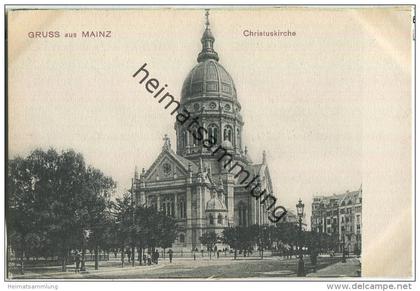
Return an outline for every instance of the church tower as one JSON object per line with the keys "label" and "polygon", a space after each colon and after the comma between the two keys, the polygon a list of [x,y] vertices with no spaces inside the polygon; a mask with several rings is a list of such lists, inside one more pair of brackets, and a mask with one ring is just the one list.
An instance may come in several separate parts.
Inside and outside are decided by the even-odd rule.
{"label": "church tower", "polygon": [[[147,170],[143,169],[140,173],[135,169],[132,189],[136,203],[154,208],[176,219],[179,235],[173,245],[173,249],[190,250],[204,247],[199,241],[204,232],[214,232],[220,235],[226,227],[238,225],[243,226],[268,223],[267,212],[264,204],[251,196],[242,179],[252,180],[268,193],[272,193],[271,181],[265,156],[260,164],[251,162],[242,140],[244,123],[241,114],[241,108],[233,79],[219,61],[219,56],[214,48],[215,38],[210,29],[209,14],[207,10],[204,32],[201,38],[202,48],[197,57],[197,63],[188,74],[183,84],[181,98],[178,113],[189,116],[186,122],[175,121],[176,139],[176,147],[171,145],[169,137],[165,135],[162,150],[151,166]],[[213,148],[209,149],[202,142],[208,139],[216,142]],[[226,158],[229,154],[230,165],[235,165],[236,171],[232,171],[226,160],[222,156]],[[244,169],[240,177],[238,173],[238,163]],[[215,154],[217,148],[221,153]]]}
{"label": "church tower", "polygon": [[[204,135],[204,139],[211,135],[216,141],[216,145],[222,145],[235,159],[246,163],[247,159],[243,150],[242,135],[244,122],[240,113],[241,107],[237,97],[237,92],[232,78],[226,70],[219,62],[219,55],[214,49],[214,45],[215,39],[210,29],[209,14],[207,9],[206,18],[205,29],[201,39],[202,49],[197,58],[198,64],[190,71],[183,84],[181,96],[181,102],[180,113],[183,109],[187,109],[190,114],[190,120],[197,118],[198,123],[207,130]],[[222,170],[219,163],[215,162],[215,158],[207,148],[203,147],[202,140],[196,140],[193,135],[198,129],[193,127],[188,128],[188,121],[183,126],[179,122],[175,122],[175,127],[177,139],[177,154],[195,162],[202,158],[207,167],[211,167],[213,175],[219,174]]]}

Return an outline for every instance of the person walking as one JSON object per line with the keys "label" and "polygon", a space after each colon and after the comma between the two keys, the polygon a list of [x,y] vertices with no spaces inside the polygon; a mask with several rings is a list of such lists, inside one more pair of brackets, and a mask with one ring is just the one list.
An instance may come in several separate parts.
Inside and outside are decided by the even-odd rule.
{"label": "person walking", "polygon": [[170,263],[172,263],[173,256],[173,252],[172,249],[168,249],[170,250],[168,251]]}
{"label": "person walking", "polygon": [[158,264],[159,257],[159,253],[157,249],[155,252],[155,263]]}
{"label": "person walking", "polygon": [[152,261],[152,258],[150,252],[147,254],[147,264],[150,265],[151,265]]}
{"label": "person walking", "polygon": [[131,261],[131,251],[129,248],[126,252],[128,259],[128,263],[132,262]]}
{"label": "person walking", "polygon": [[76,251],[75,254],[75,265],[76,265],[75,269],[75,273],[79,273],[80,271],[80,261],[81,255],[79,251]]}

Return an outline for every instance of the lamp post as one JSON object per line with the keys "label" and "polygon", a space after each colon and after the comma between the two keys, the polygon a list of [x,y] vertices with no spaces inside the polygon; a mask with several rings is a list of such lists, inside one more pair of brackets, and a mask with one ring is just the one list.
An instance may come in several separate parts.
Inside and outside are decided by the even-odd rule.
{"label": "lamp post", "polygon": [[299,217],[299,258],[298,263],[297,276],[300,277],[304,277],[305,275],[304,263],[303,259],[302,244],[303,239],[302,234],[302,221],[304,209],[304,205],[301,200],[300,198],[299,201],[297,205],[296,204],[298,219]]}
{"label": "lamp post", "polygon": [[343,255],[342,256],[342,263],[346,263],[345,245],[345,234],[343,231],[342,238],[342,251]]}

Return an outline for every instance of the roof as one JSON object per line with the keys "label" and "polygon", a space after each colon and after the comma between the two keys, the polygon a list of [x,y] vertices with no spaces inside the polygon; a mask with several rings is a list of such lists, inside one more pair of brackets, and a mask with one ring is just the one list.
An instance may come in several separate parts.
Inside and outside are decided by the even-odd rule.
{"label": "roof", "polygon": [[206,211],[226,211],[227,209],[223,202],[216,196],[215,196],[209,200],[206,205]]}
{"label": "roof", "polygon": [[235,86],[232,78],[223,66],[215,60],[211,59],[208,59],[199,63],[190,71],[183,84],[181,98],[181,103],[185,103],[188,99],[199,97],[222,97],[236,100],[237,96]]}

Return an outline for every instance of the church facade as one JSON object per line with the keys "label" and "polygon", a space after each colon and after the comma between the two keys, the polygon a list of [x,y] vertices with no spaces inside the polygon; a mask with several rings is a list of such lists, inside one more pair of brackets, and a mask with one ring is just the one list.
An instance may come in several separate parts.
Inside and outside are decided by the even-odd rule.
{"label": "church facade", "polygon": [[[137,168],[134,175],[132,192],[137,203],[155,208],[176,219],[180,232],[172,248],[186,251],[197,248],[201,250],[200,238],[204,232],[215,232],[219,234],[228,226],[245,226],[255,224],[270,224],[269,215],[266,205],[251,195],[242,182],[242,178],[224,167],[224,161],[219,159],[197,139],[197,128],[192,128],[175,121],[176,143],[174,148],[166,135],[162,150],[152,165],[138,173]],[[209,136],[231,156],[234,161],[248,170],[266,192],[272,195],[273,189],[264,151],[260,163],[253,163],[242,140],[244,123],[241,113],[241,107],[233,79],[227,71],[219,62],[219,57],[213,46],[215,39],[210,29],[207,14],[206,27],[201,39],[202,51],[198,54],[197,65],[190,71],[183,84],[180,103],[191,115],[191,119],[196,119],[201,126],[207,130],[204,134]]]}

